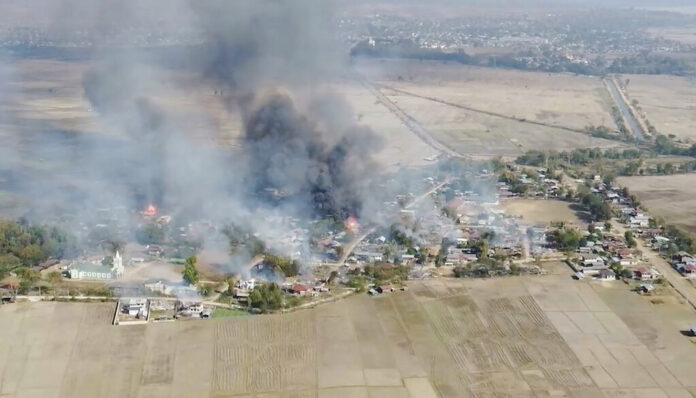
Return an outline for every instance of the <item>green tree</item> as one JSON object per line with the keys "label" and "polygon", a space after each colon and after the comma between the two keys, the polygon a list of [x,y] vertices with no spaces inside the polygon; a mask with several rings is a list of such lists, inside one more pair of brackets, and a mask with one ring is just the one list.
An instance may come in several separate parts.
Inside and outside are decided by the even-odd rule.
{"label": "green tree", "polygon": [[564,227],[555,231],[553,235],[554,242],[559,250],[564,251],[573,251],[577,250],[580,245],[582,237],[580,233],[573,229]]}
{"label": "green tree", "polygon": [[636,247],[637,243],[635,239],[632,231],[626,231],[625,234],[624,234],[627,246],[631,248]]}
{"label": "green tree", "polygon": [[257,308],[264,312],[277,310],[283,307],[284,301],[282,292],[278,285],[274,283],[268,283],[254,288],[250,294],[249,299],[249,303],[253,308]]}
{"label": "green tree", "polygon": [[193,256],[186,259],[184,270],[182,271],[182,275],[184,280],[191,285],[195,285],[199,280],[199,273],[196,267],[197,259]]}
{"label": "green tree", "polygon": [[606,221],[604,224],[604,228],[605,232],[609,232],[611,230],[612,226],[611,222],[610,221]]}
{"label": "green tree", "polygon": [[487,260],[488,258],[488,254],[490,247],[488,240],[484,239],[480,239],[477,243],[477,250],[479,254],[481,260]]}
{"label": "green tree", "polygon": [[46,257],[38,244],[33,244],[26,246],[19,251],[18,255],[21,260],[23,265],[27,266],[31,266],[36,265],[45,259]]}
{"label": "green tree", "polygon": [[2,278],[12,271],[22,266],[22,262],[19,258],[12,254],[6,254],[4,255],[0,255],[0,278]]}
{"label": "green tree", "polygon": [[264,259],[264,263],[277,272],[281,272],[284,276],[289,277],[295,276],[299,274],[300,265],[298,261],[286,257],[282,257],[269,254],[267,254]]}
{"label": "green tree", "polygon": [[360,293],[361,292],[365,291],[365,279],[363,276],[357,275],[355,276],[351,276],[348,281],[347,280],[346,286],[356,289],[356,292]]}

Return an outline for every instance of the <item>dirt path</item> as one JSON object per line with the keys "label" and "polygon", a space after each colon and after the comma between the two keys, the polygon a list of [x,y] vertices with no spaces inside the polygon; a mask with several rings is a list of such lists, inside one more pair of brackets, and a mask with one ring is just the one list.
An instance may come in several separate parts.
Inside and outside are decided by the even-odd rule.
{"label": "dirt path", "polygon": [[[637,244],[637,248],[653,267],[658,270],[673,288],[681,295],[696,309],[696,289],[663,258],[657,253],[645,245],[641,238],[636,239]],[[612,219],[612,227],[623,235],[628,228]]]}

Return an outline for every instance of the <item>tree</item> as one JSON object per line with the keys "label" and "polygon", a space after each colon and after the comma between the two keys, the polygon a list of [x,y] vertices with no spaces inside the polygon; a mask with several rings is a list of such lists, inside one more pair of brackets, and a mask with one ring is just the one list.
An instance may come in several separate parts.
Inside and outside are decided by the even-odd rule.
{"label": "tree", "polygon": [[55,285],[58,283],[62,280],[62,276],[60,272],[56,271],[52,271],[47,274],[47,279],[51,285]]}
{"label": "tree", "polygon": [[485,260],[488,259],[488,252],[490,248],[489,242],[485,239],[482,239],[477,242],[477,248],[481,260]]}
{"label": "tree", "polygon": [[21,268],[18,270],[18,274],[23,282],[24,281],[25,281],[31,285],[32,285],[37,282],[40,278],[40,274],[37,270],[26,268]]}
{"label": "tree", "polygon": [[277,284],[273,283],[268,283],[254,288],[250,294],[249,298],[249,302],[252,307],[260,309],[263,312],[275,310],[282,308],[283,304],[283,294]]}
{"label": "tree", "polygon": [[8,273],[16,269],[17,268],[22,266],[22,262],[19,258],[12,254],[7,254],[5,255],[0,255],[0,278],[4,277]]}
{"label": "tree", "polygon": [[46,258],[42,252],[41,247],[37,244],[31,244],[21,249],[18,254],[24,266],[32,266],[38,264]]}
{"label": "tree", "polygon": [[136,233],[136,237],[139,243],[144,244],[160,244],[164,243],[166,236],[166,232],[165,228],[161,225],[156,223],[150,223],[141,227]]}
{"label": "tree", "polygon": [[182,275],[184,280],[191,285],[195,285],[199,280],[199,273],[196,267],[197,259],[193,256],[186,259],[184,270],[182,271]]}
{"label": "tree", "polygon": [[575,251],[580,245],[582,237],[580,233],[576,230],[564,227],[555,231],[553,235],[553,239],[558,249],[562,251]]}
{"label": "tree", "polygon": [[265,255],[264,263],[272,269],[277,272],[281,272],[284,276],[289,277],[295,276],[299,274],[300,265],[298,261],[286,257],[282,257],[269,254]]}
{"label": "tree", "polygon": [[633,235],[633,232],[631,231],[626,231],[625,234],[624,234],[627,246],[631,248],[636,247],[637,243]]}
{"label": "tree", "polygon": [[359,293],[364,291],[365,289],[365,278],[362,276],[357,275],[359,276],[354,276],[350,277],[346,284],[346,286],[356,289],[356,293],[357,291]]}

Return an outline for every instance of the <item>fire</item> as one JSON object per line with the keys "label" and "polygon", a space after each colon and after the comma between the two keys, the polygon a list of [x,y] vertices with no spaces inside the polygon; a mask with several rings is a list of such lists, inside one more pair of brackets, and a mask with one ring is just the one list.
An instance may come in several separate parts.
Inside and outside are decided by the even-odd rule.
{"label": "fire", "polygon": [[142,212],[142,215],[145,217],[155,217],[157,214],[157,209],[153,204],[149,204],[146,209]]}
{"label": "fire", "polygon": [[352,233],[356,233],[360,230],[360,226],[356,218],[352,216],[349,216],[344,223],[347,231]]}

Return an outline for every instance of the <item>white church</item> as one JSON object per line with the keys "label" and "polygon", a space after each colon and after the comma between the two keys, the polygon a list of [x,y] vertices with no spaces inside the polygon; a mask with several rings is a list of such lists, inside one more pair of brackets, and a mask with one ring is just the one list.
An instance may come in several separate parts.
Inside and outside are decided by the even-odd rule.
{"label": "white church", "polygon": [[118,250],[113,258],[113,262],[111,268],[98,263],[92,263],[78,262],[72,263],[69,267],[70,279],[115,279],[121,277],[124,272],[123,260]]}

